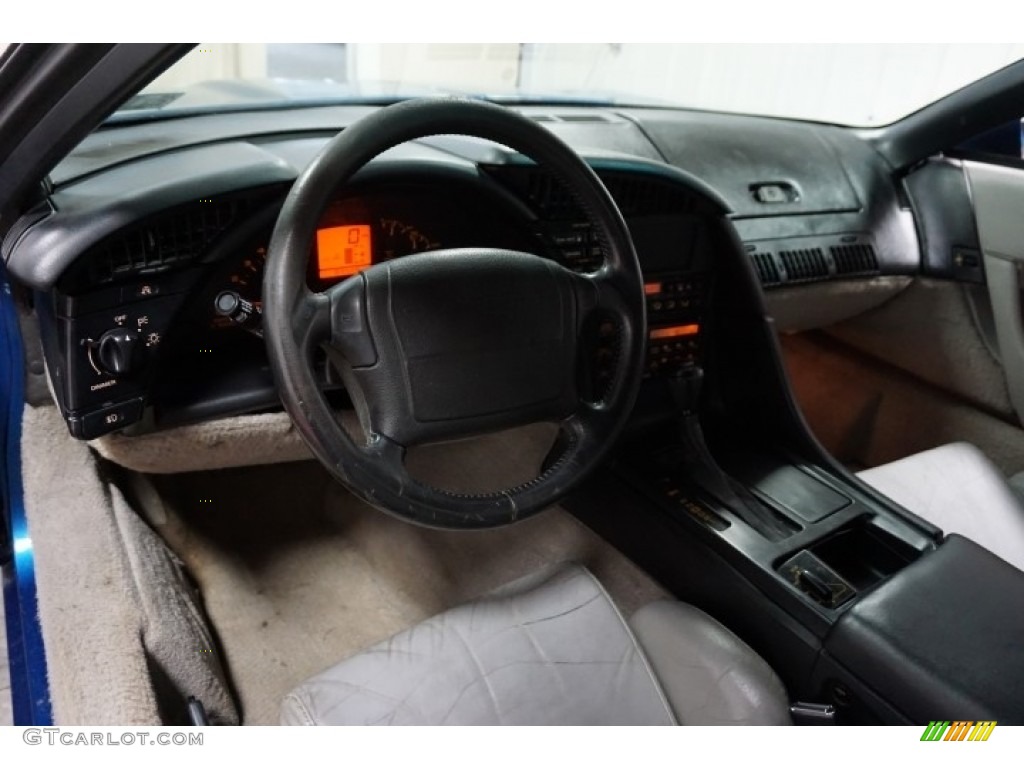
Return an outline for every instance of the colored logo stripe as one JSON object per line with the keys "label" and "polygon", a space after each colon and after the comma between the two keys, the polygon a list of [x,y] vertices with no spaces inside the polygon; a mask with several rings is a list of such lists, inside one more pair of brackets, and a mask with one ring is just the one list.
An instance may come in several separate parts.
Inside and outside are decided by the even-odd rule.
{"label": "colored logo stripe", "polygon": [[953,721],[943,740],[946,741],[961,741],[965,739],[973,723],[970,721]]}
{"label": "colored logo stripe", "polygon": [[930,721],[920,739],[922,741],[987,741],[998,722],[995,721],[935,721]]}
{"label": "colored logo stripe", "polygon": [[996,721],[979,721],[975,726],[968,737],[968,740],[975,741],[987,741],[996,725]]}
{"label": "colored logo stripe", "polygon": [[939,741],[950,724],[949,721],[930,721],[921,737],[920,741]]}

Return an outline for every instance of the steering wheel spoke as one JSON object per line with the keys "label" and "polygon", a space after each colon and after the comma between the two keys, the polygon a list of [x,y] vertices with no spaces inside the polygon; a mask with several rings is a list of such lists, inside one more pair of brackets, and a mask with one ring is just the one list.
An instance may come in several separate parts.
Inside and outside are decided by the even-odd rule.
{"label": "steering wheel spoke", "polygon": [[646,322],[642,317],[638,323],[630,306],[629,293],[636,290],[634,286],[623,284],[622,275],[606,268],[594,273],[573,275],[573,283],[579,314],[578,326],[581,348],[581,364],[580,407],[584,409],[604,409],[622,395],[623,387],[629,385],[629,373],[618,364],[622,357],[635,354],[636,345],[642,345]]}
{"label": "steering wheel spoke", "polygon": [[310,291],[303,286],[294,303],[289,325],[297,347],[308,352],[330,338],[330,303],[325,295]]}
{"label": "steering wheel spoke", "polygon": [[368,326],[366,314],[366,289],[364,277],[358,275],[333,286],[324,293],[328,306],[330,334],[329,344],[340,353],[348,365],[354,368],[372,367],[377,361],[377,352]]}

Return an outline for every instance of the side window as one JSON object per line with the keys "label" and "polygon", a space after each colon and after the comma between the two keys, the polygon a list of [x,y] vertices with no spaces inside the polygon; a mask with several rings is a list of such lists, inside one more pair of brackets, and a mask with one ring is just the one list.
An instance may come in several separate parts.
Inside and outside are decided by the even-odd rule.
{"label": "side window", "polygon": [[1024,132],[1024,119],[1018,119],[998,126],[976,136],[960,144],[951,155],[987,162],[1020,166],[1024,157],[1024,149],[1022,149],[1022,132]]}

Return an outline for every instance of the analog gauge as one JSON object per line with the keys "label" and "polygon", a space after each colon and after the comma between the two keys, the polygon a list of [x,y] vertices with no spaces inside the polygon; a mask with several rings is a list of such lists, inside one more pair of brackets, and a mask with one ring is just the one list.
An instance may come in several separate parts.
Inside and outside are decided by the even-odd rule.
{"label": "analog gauge", "polygon": [[440,241],[425,233],[415,225],[397,218],[385,217],[379,217],[378,226],[383,243],[380,252],[380,260],[387,260],[411,253],[438,249],[442,247]]}
{"label": "analog gauge", "polygon": [[[390,214],[372,215],[361,201],[343,201],[329,207],[322,219],[312,246],[307,279],[311,290],[322,291],[372,265],[414,253],[442,248],[442,240],[437,234],[408,219]],[[262,287],[267,255],[268,234],[234,263],[213,292],[211,326],[220,329],[240,326],[258,333],[262,311]]]}

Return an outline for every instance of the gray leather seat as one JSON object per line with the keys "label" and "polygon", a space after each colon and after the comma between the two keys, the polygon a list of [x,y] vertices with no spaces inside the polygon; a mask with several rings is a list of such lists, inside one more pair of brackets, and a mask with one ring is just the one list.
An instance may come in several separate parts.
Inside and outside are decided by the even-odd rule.
{"label": "gray leather seat", "polygon": [[1001,473],[979,449],[967,443],[958,442],[933,449],[859,473],[860,478],[909,510],[939,527],[947,534],[958,533],[986,548],[1019,569],[1024,570],[1024,507]]}
{"label": "gray leather seat", "polygon": [[598,581],[582,566],[569,565],[521,580],[475,602],[452,609],[373,647],[306,681],[284,699],[281,715],[282,724],[789,724],[788,703],[783,685],[764,661],[727,629],[692,606],[665,600],[643,607],[627,624]]}

